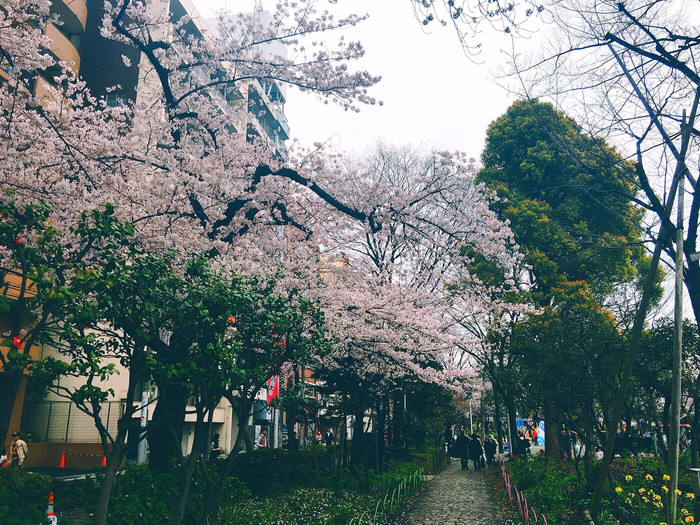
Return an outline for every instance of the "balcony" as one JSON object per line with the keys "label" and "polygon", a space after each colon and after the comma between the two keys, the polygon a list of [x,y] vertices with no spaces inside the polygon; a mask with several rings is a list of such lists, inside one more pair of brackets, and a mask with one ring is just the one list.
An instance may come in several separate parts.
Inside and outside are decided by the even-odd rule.
{"label": "balcony", "polygon": [[2,287],[2,295],[12,300],[16,300],[19,299],[22,292],[22,286],[25,286],[23,297],[36,297],[36,290],[35,283],[30,280],[26,280],[23,284],[23,278],[21,273],[9,270],[0,278],[0,282]]}
{"label": "balcony", "polygon": [[52,41],[49,49],[57,58],[70,66],[77,75],[80,65],[80,57],[78,51],[74,45],[57,27],[50,23],[46,26],[46,34]]}
{"label": "balcony", "polygon": [[59,15],[62,22],[61,27],[62,32],[69,34],[81,34],[85,31],[88,10],[85,0],[57,0],[52,3],[51,12]]}

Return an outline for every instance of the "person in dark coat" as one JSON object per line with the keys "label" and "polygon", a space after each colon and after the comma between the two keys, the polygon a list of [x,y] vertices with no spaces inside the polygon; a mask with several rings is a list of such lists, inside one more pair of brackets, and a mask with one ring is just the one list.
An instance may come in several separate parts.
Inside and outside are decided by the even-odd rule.
{"label": "person in dark coat", "polygon": [[222,448],[220,447],[219,440],[220,437],[218,433],[212,434],[212,440],[210,446],[210,454],[209,456],[210,460],[216,460],[222,453]]}
{"label": "person in dark coat", "polygon": [[486,462],[487,466],[495,466],[495,457],[497,449],[497,443],[494,438],[490,436],[486,438],[483,447],[484,447],[484,451],[486,458]]}
{"label": "person in dark coat", "polygon": [[457,437],[455,444],[455,448],[458,456],[460,458],[462,470],[468,470],[469,450],[469,439],[463,430]]}
{"label": "person in dark coat", "polygon": [[445,451],[448,455],[449,456],[451,452],[450,447],[452,446],[453,442],[453,434],[452,429],[449,425],[445,427],[444,436],[444,441]]}
{"label": "person in dark coat", "polygon": [[483,453],[483,449],[481,441],[476,433],[473,433],[470,440],[469,449],[469,454],[470,458],[473,462],[475,471],[478,471],[482,467],[481,462],[482,457]]}

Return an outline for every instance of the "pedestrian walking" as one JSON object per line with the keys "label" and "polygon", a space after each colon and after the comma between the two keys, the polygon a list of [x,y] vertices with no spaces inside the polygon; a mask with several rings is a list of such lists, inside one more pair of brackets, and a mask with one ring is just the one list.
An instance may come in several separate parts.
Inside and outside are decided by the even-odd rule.
{"label": "pedestrian walking", "polygon": [[456,440],[455,447],[458,457],[460,458],[462,470],[468,470],[469,446],[469,440],[463,429],[458,436]]}
{"label": "pedestrian walking", "polygon": [[17,432],[13,432],[12,437],[13,441],[11,445],[10,465],[17,467],[22,467],[25,460],[27,456],[28,450],[26,442],[20,438],[20,434]]}
{"label": "pedestrian walking", "polygon": [[488,436],[484,442],[483,446],[486,459],[486,466],[490,467],[495,466],[495,457],[497,449],[497,443],[492,436]]}
{"label": "pedestrian walking", "polygon": [[473,433],[471,437],[469,448],[469,455],[474,464],[475,472],[482,468],[482,463],[483,449],[481,441],[479,437],[476,433]]}
{"label": "pedestrian walking", "polygon": [[329,447],[333,444],[334,438],[334,437],[333,433],[331,429],[328,429],[328,430],[325,437],[325,442],[327,447]]}
{"label": "pedestrian walking", "polygon": [[453,435],[452,428],[448,425],[446,425],[444,433],[444,442],[445,452],[449,457],[451,453],[450,448],[452,446],[453,442]]}

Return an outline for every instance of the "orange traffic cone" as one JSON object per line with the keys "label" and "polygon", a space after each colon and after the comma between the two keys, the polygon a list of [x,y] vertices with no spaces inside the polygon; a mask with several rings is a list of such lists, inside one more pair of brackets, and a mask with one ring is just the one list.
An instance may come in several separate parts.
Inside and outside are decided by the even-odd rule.
{"label": "orange traffic cone", "polygon": [[104,454],[101,462],[101,466],[104,467],[106,466],[106,457]]}
{"label": "orange traffic cone", "polygon": [[49,495],[48,500],[47,517],[52,525],[57,523],[57,517],[55,516],[54,509],[54,497],[53,492],[50,492]]}
{"label": "orange traffic cone", "polygon": [[65,451],[63,451],[61,456],[59,464],[59,468],[65,468]]}

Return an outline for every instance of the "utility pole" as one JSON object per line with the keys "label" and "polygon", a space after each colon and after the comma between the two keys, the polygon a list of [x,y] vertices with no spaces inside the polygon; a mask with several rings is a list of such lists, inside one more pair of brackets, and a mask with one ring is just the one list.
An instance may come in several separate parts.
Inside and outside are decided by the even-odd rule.
{"label": "utility pole", "polygon": [[[679,457],[681,397],[682,355],[683,307],[683,263],[684,191],[685,169],[680,169],[679,173],[677,213],[675,268],[674,337],[673,350],[672,373],[671,426],[669,433],[668,460],[668,469],[670,478],[668,518],[669,523],[675,523],[677,512],[677,497]],[[681,133],[685,132],[685,110],[681,127]]]}
{"label": "utility pole", "polygon": [[469,402],[469,408],[470,428],[470,434],[473,434],[473,427],[472,408],[472,401],[470,397]]}

